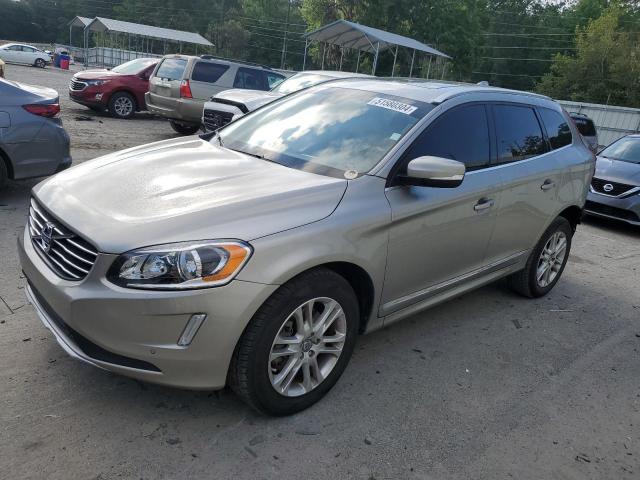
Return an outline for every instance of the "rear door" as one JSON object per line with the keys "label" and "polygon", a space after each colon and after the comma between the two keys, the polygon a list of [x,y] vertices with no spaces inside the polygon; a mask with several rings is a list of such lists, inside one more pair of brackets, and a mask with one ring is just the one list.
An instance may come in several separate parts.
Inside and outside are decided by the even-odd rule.
{"label": "rear door", "polygon": [[224,89],[224,87],[218,84],[227,71],[230,69],[230,65],[225,63],[209,61],[210,60],[196,60],[191,73],[190,80],[191,91],[194,99],[207,100]]}
{"label": "rear door", "polygon": [[188,58],[174,57],[165,57],[160,62],[156,70],[149,80],[149,91],[153,100],[152,104],[162,107],[172,107],[174,102],[170,99],[176,99],[180,98],[180,85],[184,75],[188,62]]}
{"label": "rear door", "polygon": [[[562,163],[558,160],[557,149],[552,149],[545,135],[540,115],[534,106],[508,103],[498,103],[491,106],[495,129],[497,149],[496,171],[501,173],[503,188],[500,205],[497,214],[496,228],[487,255],[487,261],[492,262],[520,254],[523,255],[535,245],[554,216],[559,213],[558,189],[562,180]],[[563,116],[555,127],[556,145],[566,141],[567,126]]]}

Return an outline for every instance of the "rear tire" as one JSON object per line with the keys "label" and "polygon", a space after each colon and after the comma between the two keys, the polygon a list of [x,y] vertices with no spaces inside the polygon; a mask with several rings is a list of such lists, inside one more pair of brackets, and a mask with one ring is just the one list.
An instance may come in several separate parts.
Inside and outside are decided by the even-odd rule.
{"label": "rear tire", "polygon": [[200,129],[200,125],[186,124],[177,122],[173,120],[169,120],[169,122],[174,131],[182,135],[193,135],[197,133]]}
{"label": "rear tire", "polygon": [[112,95],[109,101],[109,112],[113,117],[123,119],[130,119],[135,115],[136,109],[136,102],[133,96],[125,92],[117,92]]}
{"label": "rear tire", "polygon": [[8,179],[8,173],[6,165],[4,159],[0,153],[0,190],[1,190],[6,186]]}
{"label": "rear tire", "polygon": [[246,328],[236,347],[229,370],[228,383],[237,395],[256,410],[266,414],[278,416],[289,415],[307,408],[321,399],[335,384],[348,364],[356,342],[359,320],[359,305],[352,287],[341,275],[324,268],[320,268],[302,274],[280,287],[258,310]]}
{"label": "rear tire", "polygon": [[46,63],[44,59],[39,58],[35,60],[34,65],[36,67],[40,68],[44,68],[46,67]]}
{"label": "rear tire", "polygon": [[509,276],[507,280],[510,287],[519,294],[531,298],[537,298],[546,295],[558,282],[563,272],[569,257],[573,232],[569,221],[563,217],[557,217],[544,233],[530,255],[524,269]]}

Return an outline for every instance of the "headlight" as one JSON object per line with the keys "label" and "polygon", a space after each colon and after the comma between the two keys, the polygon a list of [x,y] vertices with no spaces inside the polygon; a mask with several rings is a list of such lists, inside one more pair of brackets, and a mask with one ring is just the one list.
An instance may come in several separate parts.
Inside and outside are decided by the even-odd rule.
{"label": "headlight", "polygon": [[204,288],[224,285],[230,282],[247,262],[252,252],[251,246],[241,241],[202,241],[170,244],[144,248],[123,254],[113,263],[107,275],[108,280],[117,285],[130,288],[165,290]]}
{"label": "headlight", "polygon": [[109,82],[109,80],[82,80],[89,85],[94,86],[99,86],[105,84]]}

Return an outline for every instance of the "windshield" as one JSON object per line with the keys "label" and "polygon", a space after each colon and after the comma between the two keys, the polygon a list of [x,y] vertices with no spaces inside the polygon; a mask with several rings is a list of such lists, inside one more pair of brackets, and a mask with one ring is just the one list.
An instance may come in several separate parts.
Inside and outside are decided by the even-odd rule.
{"label": "windshield", "polygon": [[111,72],[119,73],[125,75],[131,75],[136,74],[145,68],[151,65],[157,61],[153,59],[136,59],[124,63],[120,65],[113,68]]}
{"label": "windshield", "polygon": [[633,163],[640,164],[640,137],[623,137],[603,150],[599,155],[606,158]]}
{"label": "windshield", "polygon": [[367,91],[333,86],[318,86],[266,106],[234,122],[219,132],[219,141],[225,147],[301,170],[344,178],[354,178],[371,170],[400,139],[433,107],[428,104],[409,99]]}
{"label": "windshield", "polygon": [[283,94],[283,95],[295,92],[300,90],[332,79],[332,77],[320,74],[300,73],[302,74],[297,74],[276,86],[272,91]]}

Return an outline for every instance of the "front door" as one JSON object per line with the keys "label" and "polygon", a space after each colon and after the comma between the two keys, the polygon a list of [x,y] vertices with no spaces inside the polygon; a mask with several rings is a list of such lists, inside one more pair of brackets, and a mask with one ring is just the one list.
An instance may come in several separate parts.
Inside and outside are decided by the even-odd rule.
{"label": "front door", "polygon": [[403,156],[400,171],[406,170],[406,163],[412,159],[427,155],[449,158],[465,163],[467,170],[463,183],[455,188],[394,186],[392,179],[386,193],[392,212],[392,221],[390,231],[387,268],[380,312],[381,316],[387,315],[425,299],[430,293],[448,285],[452,286],[467,274],[481,269],[485,263],[485,254],[495,226],[500,187],[499,176],[490,166],[492,148],[488,112],[486,105],[474,103],[450,108],[435,119],[407,150]]}

